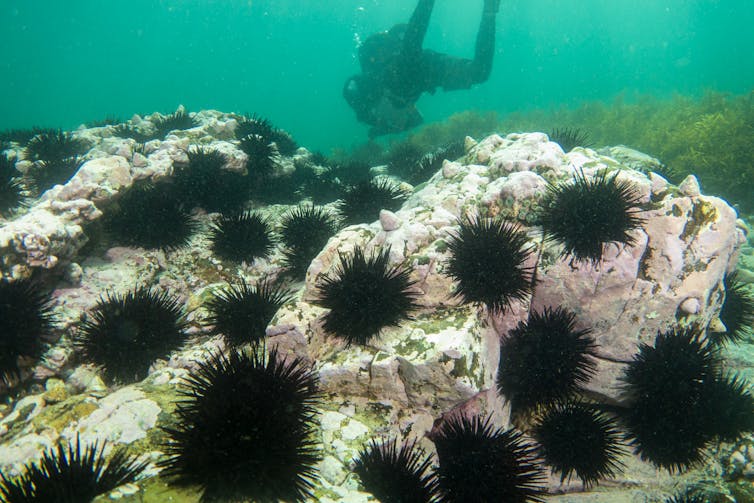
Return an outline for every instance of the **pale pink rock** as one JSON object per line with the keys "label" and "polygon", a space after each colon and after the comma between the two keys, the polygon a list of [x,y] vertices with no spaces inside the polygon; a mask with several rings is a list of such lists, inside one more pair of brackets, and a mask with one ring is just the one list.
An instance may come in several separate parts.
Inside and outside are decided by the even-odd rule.
{"label": "pale pink rock", "polygon": [[138,152],[137,152],[133,154],[132,162],[133,166],[137,168],[142,168],[147,166],[148,164],[148,159],[142,154]]}
{"label": "pale pink rock", "polygon": [[388,232],[393,231],[399,228],[402,223],[395,213],[388,210],[382,209],[379,215],[379,221],[383,231]]}
{"label": "pale pink rock", "polygon": [[462,165],[459,163],[454,161],[444,160],[442,167],[442,173],[444,178],[452,178],[456,176],[460,171],[462,169]]}
{"label": "pale pink rock", "polygon": [[657,196],[668,189],[668,181],[664,178],[656,173],[650,171],[649,176],[651,183],[651,192],[653,196]]}
{"label": "pale pink rock", "polygon": [[694,297],[690,297],[682,301],[679,307],[681,311],[687,314],[696,314],[700,312],[701,306],[701,302],[699,298]]}
{"label": "pale pink rock", "polygon": [[687,196],[691,197],[695,197],[701,195],[701,190],[697,178],[693,175],[688,175],[681,183],[679,186],[681,193]]}
{"label": "pale pink rock", "polygon": [[66,438],[75,438],[78,433],[82,442],[88,443],[101,442],[129,444],[145,437],[148,431],[156,425],[157,418],[161,410],[157,403],[147,398],[143,392],[134,386],[127,386],[116,391],[97,401],[97,409],[88,415],[80,419],[77,424],[63,430],[60,435]]}
{"label": "pale pink rock", "polygon": [[123,188],[130,186],[132,182],[131,168],[127,160],[123,157],[117,155],[108,157],[99,158],[86,162],[63,188],[56,198],[65,200],[80,199],[91,200],[95,202],[105,200],[111,197]]}
{"label": "pale pink rock", "polygon": [[[498,174],[506,174],[516,171],[534,171],[534,169],[558,168],[562,165],[563,153],[559,146],[555,143],[547,141],[547,137],[542,133],[527,133],[523,134],[511,134],[504,139],[494,134],[481,142],[469,153],[473,156],[474,152],[484,151],[492,146],[495,150],[490,156],[489,162],[490,172]],[[479,163],[487,163],[477,158]]]}

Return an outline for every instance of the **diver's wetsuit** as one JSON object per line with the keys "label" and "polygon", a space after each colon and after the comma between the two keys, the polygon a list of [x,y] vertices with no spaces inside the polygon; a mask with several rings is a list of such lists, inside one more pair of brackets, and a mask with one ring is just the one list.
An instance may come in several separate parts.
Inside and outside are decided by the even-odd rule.
{"label": "diver's wetsuit", "polygon": [[419,0],[408,24],[399,24],[387,31],[370,36],[358,50],[362,73],[351,77],[346,81],[343,91],[344,97],[357,114],[357,119],[372,126],[369,133],[371,137],[407,130],[421,123],[422,117],[414,105],[423,92],[434,93],[438,86],[446,90],[466,89],[487,79],[491,71],[495,42],[495,20],[500,0],[484,0],[484,8],[477,36],[474,60],[459,58],[421,48],[435,0]]}

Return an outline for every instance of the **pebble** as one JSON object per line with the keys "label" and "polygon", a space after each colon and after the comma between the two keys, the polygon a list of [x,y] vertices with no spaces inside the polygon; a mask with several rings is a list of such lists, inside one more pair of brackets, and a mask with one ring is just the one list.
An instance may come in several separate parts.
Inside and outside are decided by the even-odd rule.
{"label": "pebble", "polygon": [[401,221],[396,214],[388,210],[382,209],[379,215],[379,219],[382,229],[386,232],[393,231],[397,229],[402,225],[402,221]]}
{"label": "pebble", "polygon": [[730,463],[733,465],[738,466],[742,466],[746,464],[746,459],[743,454],[739,451],[735,451],[731,456],[730,459]]}
{"label": "pebble", "polygon": [[747,464],[746,464],[742,472],[743,476],[747,478],[754,478],[754,463],[749,463]]}
{"label": "pebble", "polygon": [[72,285],[76,286],[80,285],[82,280],[83,274],[83,270],[81,266],[77,263],[71,262],[66,268],[64,275],[65,280]]}
{"label": "pebble", "polygon": [[48,403],[57,403],[67,399],[70,395],[67,390],[65,384],[62,380],[55,378],[49,378],[45,383],[45,392],[43,395],[44,400]]}
{"label": "pebble", "polygon": [[442,173],[444,178],[448,179],[452,178],[458,174],[462,168],[459,163],[446,160],[444,160],[442,167]]}
{"label": "pebble", "polygon": [[362,423],[352,418],[342,430],[342,438],[345,440],[353,440],[369,433],[369,429]]}
{"label": "pebble", "polygon": [[694,297],[691,297],[686,299],[681,303],[680,307],[681,311],[687,314],[696,314],[700,312],[701,306],[699,299]]}
{"label": "pebble", "polygon": [[680,183],[679,188],[680,192],[685,195],[691,197],[698,197],[701,193],[700,187],[697,178],[693,175],[689,175]]}

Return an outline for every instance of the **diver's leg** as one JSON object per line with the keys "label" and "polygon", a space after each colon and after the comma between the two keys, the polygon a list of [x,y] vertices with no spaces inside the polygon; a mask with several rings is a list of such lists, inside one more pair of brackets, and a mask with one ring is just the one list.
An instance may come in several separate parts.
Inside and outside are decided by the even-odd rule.
{"label": "diver's leg", "polygon": [[422,49],[423,41],[427,31],[431,14],[434,4],[434,0],[419,0],[415,9],[409,21],[404,38],[404,46],[403,50],[405,56],[418,56]]}
{"label": "diver's leg", "polygon": [[496,16],[499,9],[500,0],[485,0],[483,12],[478,31],[475,49],[475,56],[471,67],[472,79],[473,83],[479,83],[487,80],[491,72],[492,65],[495,48]]}

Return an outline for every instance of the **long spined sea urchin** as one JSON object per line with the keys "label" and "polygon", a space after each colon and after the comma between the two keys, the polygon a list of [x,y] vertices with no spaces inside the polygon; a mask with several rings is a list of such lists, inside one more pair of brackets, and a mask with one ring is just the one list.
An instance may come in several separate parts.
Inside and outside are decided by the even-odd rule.
{"label": "long spined sea urchin", "polygon": [[532,248],[528,246],[528,239],[525,232],[516,225],[500,219],[464,218],[459,223],[459,230],[448,239],[448,249],[451,255],[448,261],[446,274],[457,281],[456,296],[461,298],[464,303],[480,303],[485,305],[492,311],[500,312],[508,308],[514,300],[524,301],[531,292],[533,267],[525,265],[532,253]]}
{"label": "long spined sea urchin", "polygon": [[201,502],[250,500],[269,502],[277,501],[298,502],[312,496],[315,471],[319,455],[314,438],[316,407],[320,399],[317,377],[301,358],[286,359],[273,348],[266,356],[261,350],[249,353],[233,352],[228,356],[214,355],[188,378],[188,388],[181,392],[183,398],[177,409],[177,424],[163,428],[170,438],[164,447],[170,458],[160,463],[178,485],[198,485],[202,490]]}
{"label": "long spined sea urchin", "polygon": [[635,241],[632,231],[641,227],[645,219],[639,217],[641,196],[631,182],[624,180],[618,180],[618,171],[611,175],[603,170],[591,177],[581,172],[575,173],[573,181],[549,185],[542,206],[541,221],[544,234],[549,239],[562,244],[564,248],[563,255],[570,257],[575,261],[596,264],[602,261],[605,245],[612,244],[634,245]]}
{"label": "long spined sea urchin", "polygon": [[352,254],[339,253],[340,264],[330,273],[324,275],[318,285],[318,297],[315,303],[330,310],[324,316],[323,326],[326,332],[333,334],[345,340],[347,344],[365,345],[384,328],[397,325],[417,308],[416,295],[412,290],[415,282],[410,279],[411,268],[399,265],[389,266],[389,248],[366,257],[362,248],[356,247]]}
{"label": "long spined sea urchin", "polygon": [[78,336],[74,342],[84,360],[104,367],[104,374],[108,381],[129,383],[140,380],[146,377],[151,364],[158,358],[166,358],[184,342],[186,324],[183,307],[177,298],[165,292],[158,292],[145,287],[138,287],[124,294],[109,293],[97,303],[88,315],[80,323]]}

